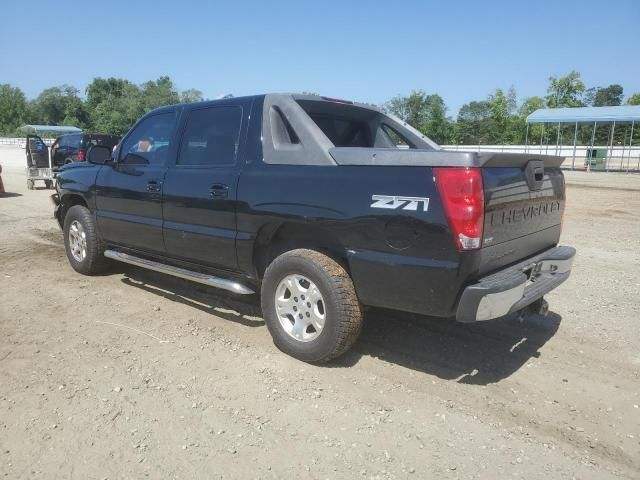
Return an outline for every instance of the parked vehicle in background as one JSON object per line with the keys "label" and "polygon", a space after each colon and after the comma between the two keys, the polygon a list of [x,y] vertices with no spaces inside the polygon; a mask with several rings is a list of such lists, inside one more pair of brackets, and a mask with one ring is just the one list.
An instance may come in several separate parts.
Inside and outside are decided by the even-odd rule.
{"label": "parked vehicle in background", "polygon": [[558,245],[565,202],[565,183],[560,166],[563,156],[445,151],[406,123],[368,105],[310,95],[272,94],[164,107],[146,114],[129,132],[115,150],[96,145],[89,153],[88,163],[65,165],[58,176],[55,215],[63,230],[67,258],[77,273],[98,274],[113,259],[242,294],[261,293],[263,316],[278,348],[310,363],[328,361],[350,349],[361,329],[364,306],[383,307],[473,323],[525,311],[546,312],[544,295],[568,279],[576,250]]}
{"label": "parked vehicle in background", "polygon": [[43,182],[46,188],[53,188],[55,176],[50,164],[50,154],[49,149],[43,140],[38,135],[27,135],[25,148],[27,168],[26,167],[27,184],[27,188],[32,191],[35,187],[35,182],[39,180]]}
{"label": "parked vehicle in background", "polygon": [[85,161],[88,151],[95,146],[102,146],[112,149],[118,144],[120,137],[115,135],[79,133],[71,133],[57,137],[50,149],[39,135],[27,134],[25,147],[27,164],[27,189],[33,189],[37,180],[43,181],[46,188],[53,188],[57,171],[66,164]]}
{"label": "parked vehicle in background", "polygon": [[105,146],[112,149],[118,144],[120,137],[115,135],[84,133],[78,134],[69,134],[58,137],[51,146],[51,151],[52,167],[55,170],[64,165],[72,162],[85,161],[87,152],[91,147],[96,145]]}

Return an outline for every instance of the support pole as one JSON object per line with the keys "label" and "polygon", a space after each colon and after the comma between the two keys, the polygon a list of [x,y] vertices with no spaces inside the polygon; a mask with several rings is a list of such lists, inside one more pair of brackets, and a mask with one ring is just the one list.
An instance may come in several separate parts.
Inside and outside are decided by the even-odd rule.
{"label": "support pole", "polygon": [[[630,159],[631,157],[633,136],[634,132],[635,120],[633,120],[631,129],[630,138],[629,158],[629,162],[630,164]],[[638,161],[637,170],[640,171],[640,154],[638,157]]]}
{"label": "support pole", "polygon": [[542,127],[540,141],[540,152],[538,153],[542,154],[542,148],[544,133],[545,127],[545,123],[542,123]]}
{"label": "support pole", "polygon": [[549,146],[548,140],[545,136],[545,155],[548,154],[548,150]]}
{"label": "support pole", "polygon": [[609,143],[605,158],[605,170],[608,171],[609,169],[609,161],[613,156],[613,148],[615,129],[616,123],[617,122],[613,121],[612,126],[610,130],[610,136]]}
{"label": "support pole", "polygon": [[558,149],[560,140],[560,127],[561,123],[559,122],[558,121],[556,136],[556,141],[555,154],[557,157],[558,153]]}
{"label": "support pole", "polygon": [[[621,170],[624,169],[624,159],[626,151],[627,130],[629,129],[625,128],[625,132],[622,145],[622,151],[620,157],[621,158],[620,162],[620,166]],[[627,166],[626,173],[628,173],[628,163]]]}
{"label": "support pole", "polygon": [[572,166],[572,170],[574,170],[575,166],[576,149],[577,135],[578,122],[576,120],[575,125],[574,136],[573,145],[573,149]]}
{"label": "support pole", "polygon": [[528,151],[528,142],[529,128],[529,124],[527,121],[526,127],[525,144],[525,153],[529,152]]}
{"label": "support pole", "polygon": [[590,145],[587,154],[588,161],[587,166],[587,172],[590,173],[591,171],[591,162],[593,149],[593,145],[595,140],[595,135],[597,126],[597,122],[594,122],[594,126],[591,139]]}

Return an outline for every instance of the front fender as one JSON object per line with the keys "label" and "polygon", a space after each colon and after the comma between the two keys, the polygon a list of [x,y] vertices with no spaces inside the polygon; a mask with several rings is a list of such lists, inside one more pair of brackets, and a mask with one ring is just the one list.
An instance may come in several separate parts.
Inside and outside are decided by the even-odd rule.
{"label": "front fender", "polygon": [[95,182],[101,166],[81,164],[83,166],[72,168],[65,168],[57,175],[57,188],[60,202],[65,205],[65,196],[70,195],[80,197],[85,205],[91,210],[95,210]]}

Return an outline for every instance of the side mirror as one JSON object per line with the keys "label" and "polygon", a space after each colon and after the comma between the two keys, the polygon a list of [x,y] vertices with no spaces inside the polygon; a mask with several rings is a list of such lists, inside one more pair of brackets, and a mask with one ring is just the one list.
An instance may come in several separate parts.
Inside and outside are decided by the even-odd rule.
{"label": "side mirror", "polygon": [[92,164],[102,165],[108,163],[112,158],[112,152],[110,148],[106,146],[97,145],[90,148],[87,153],[87,161]]}

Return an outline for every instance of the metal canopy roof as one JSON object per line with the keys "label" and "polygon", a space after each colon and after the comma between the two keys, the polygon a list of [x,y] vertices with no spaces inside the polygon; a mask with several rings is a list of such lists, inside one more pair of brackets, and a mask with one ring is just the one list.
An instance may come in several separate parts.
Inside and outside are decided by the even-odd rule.
{"label": "metal canopy roof", "polygon": [[80,128],[72,126],[63,126],[41,125],[25,125],[21,127],[20,126],[20,130],[30,133],[41,133],[45,132],[58,133],[81,133],[82,131]]}
{"label": "metal canopy roof", "polygon": [[539,109],[530,114],[527,118],[527,123],[582,123],[605,122],[625,122],[640,121],[640,106],[607,106],[603,107],[587,107],[565,108]]}

